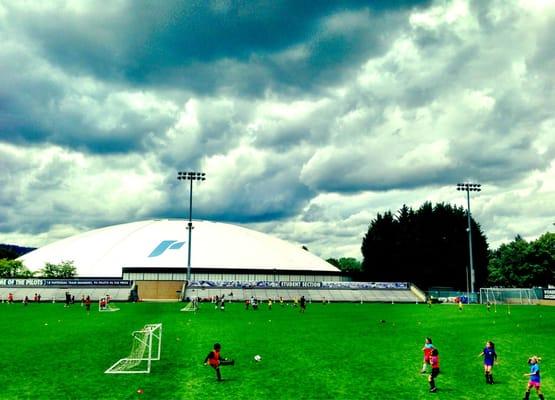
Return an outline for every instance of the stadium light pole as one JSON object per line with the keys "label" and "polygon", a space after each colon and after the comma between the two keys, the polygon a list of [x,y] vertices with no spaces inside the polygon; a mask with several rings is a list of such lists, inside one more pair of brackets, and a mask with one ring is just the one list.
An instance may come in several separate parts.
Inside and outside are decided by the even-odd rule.
{"label": "stadium light pole", "polygon": [[187,284],[188,285],[190,281],[191,277],[191,245],[193,224],[192,223],[192,201],[193,185],[193,181],[204,181],[206,178],[206,174],[202,172],[185,171],[179,171],[177,177],[178,180],[183,181],[190,181],[189,211],[188,234],[188,258],[186,278]]}
{"label": "stadium light pole", "polygon": [[470,197],[470,192],[472,191],[481,192],[481,184],[471,183],[457,183],[457,191],[466,191],[467,197],[467,210],[468,232],[469,252],[470,274],[470,278],[471,292],[474,293],[475,291],[475,274],[473,262],[472,238],[471,225]]}

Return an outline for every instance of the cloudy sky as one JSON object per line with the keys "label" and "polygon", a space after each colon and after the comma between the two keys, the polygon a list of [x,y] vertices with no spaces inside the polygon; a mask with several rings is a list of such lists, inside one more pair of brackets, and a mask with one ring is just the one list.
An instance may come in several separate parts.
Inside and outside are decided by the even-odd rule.
{"label": "cloudy sky", "polygon": [[0,1],[0,243],[39,246],[93,228],[151,218],[185,218],[188,214],[188,185],[176,180],[177,170],[204,171],[208,180],[194,186],[194,217],[240,224],[306,246],[319,256],[360,258],[361,240],[376,213],[399,209],[404,203],[417,208],[425,201],[466,204],[465,194],[454,189],[457,182],[472,181],[483,184],[483,191],[473,196],[471,207],[493,248],[517,235],[532,239],[554,227],[555,202],[555,0],[443,1],[229,1],[225,0],[157,1]]}

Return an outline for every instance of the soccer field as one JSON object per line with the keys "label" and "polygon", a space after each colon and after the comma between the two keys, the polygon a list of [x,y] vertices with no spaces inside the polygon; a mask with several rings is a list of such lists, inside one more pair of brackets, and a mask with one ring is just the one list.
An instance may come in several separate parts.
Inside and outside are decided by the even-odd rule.
{"label": "soccer field", "polygon": [[[462,312],[452,305],[435,305],[429,309],[426,305],[406,304],[309,304],[305,315],[290,305],[281,307],[276,303],[270,312],[264,303],[258,311],[245,310],[241,304],[229,304],[223,313],[205,302],[197,314],[178,311],[184,305],[176,303],[121,303],[119,312],[101,313],[94,309],[89,316],[79,304],[64,309],[62,304],[31,304],[27,307],[19,304],[0,304],[0,319],[2,362],[0,369],[0,399],[356,399],[521,399],[525,389],[528,355],[541,355],[542,386],[547,398],[555,397],[555,339],[555,307],[537,306],[512,306],[508,315],[507,305],[488,312],[482,305],[466,306]],[[117,360],[126,356],[131,348],[131,332],[146,324],[163,322],[162,360],[153,362],[151,374],[108,375],[103,372]],[[422,347],[425,336],[431,336],[440,353],[441,373],[437,380],[438,394],[428,393],[427,377],[419,373],[422,363]],[[236,360],[235,366],[222,368],[223,382],[217,382],[213,369],[203,366],[203,360],[215,341],[222,343],[222,355]],[[495,385],[485,385],[480,354],[487,339],[495,341],[500,363],[494,367]],[[253,361],[256,354],[262,355],[262,362]]]}

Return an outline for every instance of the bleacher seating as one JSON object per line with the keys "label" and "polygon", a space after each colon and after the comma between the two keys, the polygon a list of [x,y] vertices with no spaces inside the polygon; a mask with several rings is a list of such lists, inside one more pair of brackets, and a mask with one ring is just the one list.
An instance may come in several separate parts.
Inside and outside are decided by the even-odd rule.
{"label": "bleacher seating", "polygon": [[[225,296],[226,301],[244,301],[253,297],[261,301],[273,300],[278,302],[281,296],[285,302],[303,297],[312,302],[396,302],[413,303],[421,301],[409,288],[394,288],[390,289],[382,288],[350,288],[348,284],[343,286],[311,287],[270,287],[272,286],[243,288],[237,287],[219,287],[215,286],[205,287],[193,286],[187,289],[186,297],[199,297],[204,300]],[[15,302],[22,301],[26,295],[32,302],[36,292],[41,295],[41,301],[64,301],[66,290],[75,297],[75,301],[79,302],[82,296],[91,296],[91,300],[95,301],[109,294],[114,301],[127,301],[130,297],[130,287],[79,287],[67,288],[43,287],[39,288],[35,287],[0,287],[0,295],[3,300],[7,300],[9,292],[13,294]]]}
{"label": "bleacher seating", "polygon": [[[270,299],[278,302],[281,296],[285,301],[291,301],[295,298],[299,299],[303,295],[308,301],[319,302],[323,301],[338,302],[395,302],[414,303],[420,301],[416,295],[410,290],[363,289],[318,289],[296,288],[267,289],[251,288],[240,289],[220,288],[188,288],[186,296],[191,297],[196,296],[206,300],[224,295],[226,300],[237,301],[244,301],[253,297],[259,300],[266,301]],[[233,292],[233,296],[229,295]]]}

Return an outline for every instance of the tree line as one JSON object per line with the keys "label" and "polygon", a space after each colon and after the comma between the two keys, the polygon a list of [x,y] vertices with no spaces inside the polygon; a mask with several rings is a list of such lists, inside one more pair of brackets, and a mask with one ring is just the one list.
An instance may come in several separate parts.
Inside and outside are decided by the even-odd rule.
{"label": "tree line", "polygon": [[[470,284],[469,269],[468,220],[465,208],[443,203],[433,205],[427,202],[416,210],[405,205],[395,213],[389,211],[377,214],[376,218],[372,220],[362,242],[361,250],[363,258],[361,263],[353,258],[328,259],[328,261],[357,280],[368,281],[409,281],[424,289],[432,287],[447,287],[465,291]],[[490,286],[515,287],[545,286],[555,283],[555,234],[548,232],[534,241],[528,242],[518,236],[510,243],[501,245],[497,250],[490,250],[486,237],[478,223],[471,217],[473,260],[475,275],[475,288]]]}
{"label": "tree line", "polygon": [[51,278],[73,278],[76,274],[76,268],[74,265],[73,261],[63,261],[57,264],[53,263],[45,263],[44,267],[34,273],[29,270],[20,260],[3,258],[5,259],[0,259],[0,278],[30,278],[34,277]]}
{"label": "tree line", "polygon": [[547,232],[535,240],[528,242],[518,235],[511,243],[503,244],[496,250],[491,252],[488,269],[490,285],[494,286],[513,287],[545,287],[549,284],[555,284],[555,233],[551,233]]}

